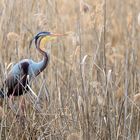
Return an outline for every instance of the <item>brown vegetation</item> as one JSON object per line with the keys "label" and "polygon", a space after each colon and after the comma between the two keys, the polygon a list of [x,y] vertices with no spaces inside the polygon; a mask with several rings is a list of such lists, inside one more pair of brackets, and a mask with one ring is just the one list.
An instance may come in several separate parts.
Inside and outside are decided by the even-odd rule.
{"label": "brown vegetation", "polygon": [[[26,103],[26,116],[17,118],[7,104],[6,100],[2,101],[3,111],[0,107],[0,139],[19,140],[33,139],[46,140],[72,140],[76,139],[83,140],[116,140],[139,139],[140,123],[140,116],[139,111],[140,97],[139,93],[140,81],[140,48],[140,14],[140,0],[124,0],[122,1],[114,0],[41,0],[37,1],[33,0],[0,0],[0,69],[1,85],[9,70],[13,64],[25,58],[30,58],[38,62],[43,57],[32,47],[29,51],[29,42],[33,35],[40,31],[49,31],[63,33],[69,32],[69,36],[58,39],[48,44],[49,51],[51,56],[49,65],[46,70],[33,81],[31,87],[35,94],[40,95],[39,103],[43,113],[39,113],[35,107],[35,100],[30,98],[30,93],[25,95]],[[45,96],[49,90],[49,98],[50,102],[47,101]],[[14,102],[18,104],[18,97]]]}

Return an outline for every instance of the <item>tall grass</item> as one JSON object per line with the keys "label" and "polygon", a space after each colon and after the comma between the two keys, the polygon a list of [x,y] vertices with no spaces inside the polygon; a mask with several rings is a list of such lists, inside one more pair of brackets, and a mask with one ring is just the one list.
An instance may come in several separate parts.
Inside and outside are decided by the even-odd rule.
{"label": "tall grass", "polygon": [[[0,76],[1,86],[8,73],[13,64],[14,64],[22,59],[27,58],[37,61],[41,60],[42,56],[33,47],[29,50],[29,42],[33,35],[40,31],[49,31],[62,33],[69,32],[69,36],[60,38],[48,44],[46,48],[50,53],[50,61],[46,70],[41,73],[31,84],[32,91],[25,95],[26,112],[24,116],[17,118],[14,112],[12,112],[6,100],[1,100],[0,117],[1,121],[0,126],[0,135],[1,139],[25,139],[70,140],[90,140],[94,139],[109,140],[115,139],[120,140],[126,140],[139,139],[140,135],[140,120],[139,107],[140,97],[139,92],[140,76],[139,72],[140,60],[139,49],[140,27],[138,20],[140,0],[121,1],[111,0],[101,0],[73,0],[69,1],[65,0],[42,0],[38,1],[32,0],[1,0],[0,3],[0,61]],[[39,95],[38,102],[36,102],[35,98],[31,97],[32,93]],[[41,112],[38,112],[36,104],[41,108]],[[18,104],[19,98],[15,98],[15,104]]]}

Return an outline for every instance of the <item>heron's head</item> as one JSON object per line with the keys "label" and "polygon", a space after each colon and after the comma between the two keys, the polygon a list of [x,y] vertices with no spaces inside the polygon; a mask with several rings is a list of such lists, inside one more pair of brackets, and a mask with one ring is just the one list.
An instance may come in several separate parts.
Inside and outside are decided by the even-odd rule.
{"label": "heron's head", "polygon": [[[35,40],[35,46],[37,47],[44,48],[44,47],[47,42],[55,39],[59,36],[63,36],[66,34],[58,34],[50,32],[40,32],[36,34],[33,38],[30,43],[30,47],[31,45],[33,40]],[[38,46],[39,45],[41,46]]]}

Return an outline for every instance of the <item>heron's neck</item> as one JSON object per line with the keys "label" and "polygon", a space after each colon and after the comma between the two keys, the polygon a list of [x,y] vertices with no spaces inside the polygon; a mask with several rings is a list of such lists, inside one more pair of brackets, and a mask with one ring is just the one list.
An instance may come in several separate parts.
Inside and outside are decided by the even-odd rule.
{"label": "heron's neck", "polygon": [[49,56],[48,53],[41,49],[40,46],[42,47],[43,44],[43,48],[45,44],[43,43],[42,45],[41,40],[40,38],[38,41],[38,42],[35,43],[36,45],[37,50],[43,55],[43,60],[39,62],[38,61],[37,68],[38,66],[37,70],[38,68],[37,73],[37,75],[44,70],[47,66],[49,60]]}
{"label": "heron's neck", "polygon": [[46,56],[45,54],[42,61],[41,59],[41,61],[37,63],[38,71],[37,70],[37,75],[41,72],[46,68],[49,61],[49,56],[46,52]]}

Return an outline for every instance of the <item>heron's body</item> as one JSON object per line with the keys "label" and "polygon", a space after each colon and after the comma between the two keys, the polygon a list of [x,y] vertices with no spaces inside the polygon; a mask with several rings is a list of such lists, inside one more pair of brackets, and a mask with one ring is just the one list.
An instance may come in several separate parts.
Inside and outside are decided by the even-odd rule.
{"label": "heron's body", "polygon": [[[37,63],[30,59],[26,59],[22,60],[13,66],[13,67],[9,73],[6,80],[5,81],[5,86],[7,90],[7,96],[13,95],[14,96],[18,96],[23,95],[23,91],[24,92],[26,93],[28,90],[27,84],[28,84],[29,79],[33,79],[31,78],[35,77],[46,68],[48,61],[48,57],[45,57],[43,60]],[[28,80],[27,77],[27,76],[29,76]]]}
{"label": "heron's body", "polygon": [[[41,49],[43,48],[46,42],[46,41],[51,40],[57,36],[64,36],[61,34],[55,34],[48,32],[41,32],[36,35],[35,36],[32,40],[30,46],[31,46],[33,40],[35,40],[35,46],[38,51],[42,54],[43,58],[44,59],[39,62],[34,62],[34,61],[30,59],[26,59],[22,60],[13,66],[11,70],[8,74],[3,86],[0,91],[0,97],[3,98],[6,96],[10,97],[9,102],[10,106],[11,104],[11,108],[14,112],[15,109],[13,105],[12,98],[14,96],[18,96],[22,95],[28,91],[29,90],[27,85],[28,85],[29,80],[39,75],[47,66],[49,59],[48,53]],[[24,107],[22,107],[22,105],[23,99],[21,102],[21,109],[23,113],[24,111]]]}
{"label": "heron's body", "polygon": [[[22,60],[13,66],[13,67],[9,73],[10,75],[11,73],[14,77],[18,76],[18,77],[23,74],[24,71],[28,76],[29,74],[29,78],[30,78],[37,76],[41,71],[42,73],[41,69],[42,67],[42,70],[46,68],[48,60],[45,61],[44,58],[42,61],[38,62],[39,63],[32,61],[34,60],[29,59],[26,59]],[[25,68],[26,70],[25,72],[24,70]],[[22,71],[23,70],[23,73]]]}
{"label": "heron's body", "polygon": [[[4,85],[1,89],[0,93],[0,97],[4,98],[5,95],[7,95],[9,97],[10,95],[14,96],[18,96],[23,95],[24,91],[26,93],[28,91],[28,87],[27,85],[30,78],[31,80],[34,76],[35,77],[41,73],[47,66],[49,59],[48,53],[41,49],[40,46],[44,46],[46,41],[48,40],[47,37],[54,36],[63,36],[60,34],[53,34],[49,32],[40,32],[32,39],[35,40],[35,44],[36,48],[43,56],[43,60],[42,60],[39,62],[34,62],[34,61],[30,59],[26,59],[22,60],[13,66],[13,67],[9,73],[4,83]],[[29,74],[29,78],[28,80],[27,78]],[[6,89],[6,93],[4,91],[4,89]]]}

